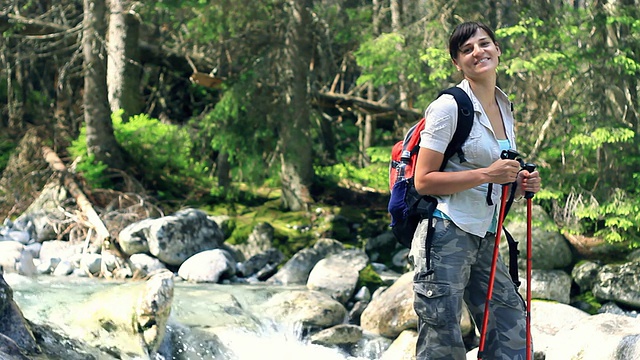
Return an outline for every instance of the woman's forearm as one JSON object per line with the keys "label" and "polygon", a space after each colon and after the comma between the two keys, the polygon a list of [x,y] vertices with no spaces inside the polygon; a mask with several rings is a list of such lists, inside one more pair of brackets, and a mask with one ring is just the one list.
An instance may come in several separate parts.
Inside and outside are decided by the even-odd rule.
{"label": "woman's forearm", "polygon": [[415,187],[419,194],[424,195],[448,195],[470,189],[485,183],[491,182],[491,178],[488,167],[479,169],[451,172],[445,172],[435,171],[425,175],[415,178]]}

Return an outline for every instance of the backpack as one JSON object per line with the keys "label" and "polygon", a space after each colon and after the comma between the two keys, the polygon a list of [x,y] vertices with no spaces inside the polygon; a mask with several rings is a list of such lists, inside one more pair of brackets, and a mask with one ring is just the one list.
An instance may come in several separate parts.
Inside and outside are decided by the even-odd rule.
{"label": "backpack", "polygon": [[[433,214],[438,203],[436,198],[428,195],[421,195],[416,191],[413,177],[419,148],[420,132],[424,129],[425,119],[421,118],[406,134],[403,140],[399,141],[393,146],[389,168],[389,178],[390,194],[388,209],[392,220],[390,226],[397,241],[406,248],[410,248],[417,226],[422,219],[428,219],[429,223],[425,244],[427,275],[429,275],[434,271],[430,267],[430,251],[433,234]],[[440,167],[440,171],[444,170],[448,161],[454,154],[458,155],[460,163],[467,161],[462,150],[462,146],[470,134],[474,118],[473,103],[465,91],[457,87],[452,87],[441,92],[438,97],[444,94],[449,94],[453,96],[458,106],[458,117],[457,126],[451,141],[445,151],[443,161]],[[503,227],[504,234],[508,242],[509,254],[509,272],[513,282],[518,288],[520,284],[517,263],[518,254],[518,243],[508,231]],[[511,189],[510,197],[506,204],[504,215],[508,213],[513,201],[516,189],[515,182]]]}
{"label": "backpack", "polygon": [[[433,196],[422,196],[416,192],[413,178],[417,156],[419,151],[420,133],[424,128],[426,119],[422,118],[406,134],[403,140],[397,142],[392,149],[389,170],[389,184],[391,193],[388,205],[388,210],[392,220],[390,226],[397,241],[405,247],[410,248],[414,233],[420,220],[432,217],[438,201]],[[458,154],[461,163],[465,161],[462,146],[470,133],[474,118],[473,105],[470,98],[461,88],[453,87],[441,92],[438,97],[444,94],[449,94],[453,96],[458,106],[458,122],[454,135],[445,152],[443,161],[439,171],[443,171],[448,161],[454,154]]]}

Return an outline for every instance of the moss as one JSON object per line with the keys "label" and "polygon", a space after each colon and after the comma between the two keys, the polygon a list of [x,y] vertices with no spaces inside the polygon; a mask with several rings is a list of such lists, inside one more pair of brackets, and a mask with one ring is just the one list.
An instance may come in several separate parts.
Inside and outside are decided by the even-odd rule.
{"label": "moss", "polygon": [[251,225],[239,223],[236,219],[230,225],[228,229],[229,235],[226,240],[227,243],[233,245],[237,245],[246,243],[249,236],[253,230],[253,226]]}
{"label": "moss", "polygon": [[588,314],[595,315],[602,306],[602,304],[598,302],[597,298],[593,294],[593,293],[589,291],[575,296],[572,300],[573,303],[577,302],[581,302],[589,305],[589,309],[584,309]]}
{"label": "moss", "polygon": [[357,288],[362,288],[360,287],[365,286],[373,293],[377,289],[384,284],[383,280],[381,278],[375,271],[371,264],[368,264],[365,268],[360,271],[359,276]]}

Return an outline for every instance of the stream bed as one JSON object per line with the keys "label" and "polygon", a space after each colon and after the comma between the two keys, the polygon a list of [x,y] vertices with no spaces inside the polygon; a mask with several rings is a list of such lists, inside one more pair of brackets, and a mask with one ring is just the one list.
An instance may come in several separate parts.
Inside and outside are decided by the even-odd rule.
{"label": "stream bed", "polygon": [[[174,336],[173,354],[180,353],[179,359],[247,360],[251,359],[276,360],[298,359],[313,360],[369,360],[369,358],[357,358],[345,355],[342,351],[302,341],[301,330],[267,320],[265,310],[259,306],[276,293],[283,291],[307,289],[303,286],[286,286],[235,284],[231,285],[204,283],[190,283],[177,281],[175,285],[173,301],[166,336]],[[69,339],[76,339],[83,330],[71,326],[68,318],[82,316],[82,304],[97,296],[101,299],[103,293],[125,289],[133,280],[119,281],[91,278],[40,276],[31,278],[13,274],[5,274],[5,279],[14,291],[14,299],[27,319],[36,324],[47,324]],[[133,339],[106,339],[99,352],[90,352],[99,360],[118,359],[110,355],[108,349],[128,346],[127,341],[137,341]],[[104,296],[105,300],[115,307],[119,306],[117,297]],[[53,355],[38,357],[38,360],[56,360],[64,357]],[[126,359],[144,359],[137,355]]]}

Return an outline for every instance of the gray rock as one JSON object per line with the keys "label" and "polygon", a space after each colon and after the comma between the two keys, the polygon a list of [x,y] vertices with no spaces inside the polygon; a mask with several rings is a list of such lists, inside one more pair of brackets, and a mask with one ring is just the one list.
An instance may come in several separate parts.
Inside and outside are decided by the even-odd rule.
{"label": "gray rock", "polygon": [[148,274],[158,270],[166,269],[166,266],[159,260],[149,255],[145,254],[134,254],[129,257],[129,261],[132,267],[132,271],[137,272],[141,276],[145,276]]}
{"label": "gray rock", "polygon": [[617,265],[612,264],[604,266],[598,274],[597,281],[593,288],[593,293],[596,298],[614,301],[636,308],[640,308],[640,262],[628,262],[628,263]]}
{"label": "gray rock", "polygon": [[[36,341],[28,323],[21,311],[13,299],[13,292],[11,288],[6,282],[0,273],[0,333],[9,338],[21,349],[28,352],[35,352],[38,348]],[[0,351],[6,351],[1,349]]]}
{"label": "gray rock", "polygon": [[53,271],[52,275],[57,276],[67,276],[73,273],[73,272],[76,268],[71,261],[67,260],[62,260],[55,268]]}
{"label": "gray rock", "polygon": [[392,340],[382,336],[363,332],[363,335],[359,342],[351,348],[351,353],[355,356],[359,358],[372,359],[379,359],[386,350],[388,349],[392,342]]}
{"label": "gray rock", "polygon": [[248,277],[256,274],[264,268],[269,265],[273,265],[278,266],[284,259],[284,255],[278,250],[274,248],[270,248],[249,258],[248,260],[243,262],[238,265],[237,271],[240,276]]}
{"label": "gray rock", "polygon": [[323,292],[329,295],[343,304],[350,300],[354,293],[359,277],[359,272],[368,264],[368,257],[364,251],[356,249],[348,249],[336,254],[332,254],[321,260],[316,264],[310,273],[307,283],[307,288]]}
{"label": "gray rock", "polygon": [[573,279],[580,288],[582,292],[590,291],[596,283],[598,273],[601,267],[600,265],[594,262],[588,261],[584,261],[577,264],[572,270],[571,275]]}
{"label": "gray rock", "polygon": [[554,336],[553,341],[546,351],[546,360],[565,360],[569,359],[584,360],[634,360],[640,358],[640,320],[624,316],[611,314],[598,314],[581,320],[563,328]]}
{"label": "gray rock", "polygon": [[100,274],[102,261],[102,258],[100,254],[85,253],[81,256],[80,263],[80,269],[86,273],[94,276]]}
{"label": "gray rock", "polygon": [[201,282],[218,283],[221,279],[235,275],[236,271],[235,263],[230,255],[225,250],[216,249],[201,252],[191,257],[181,265],[178,271],[178,275],[185,280],[193,282]]}
{"label": "gray rock", "polygon": [[[537,299],[541,299],[557,301],[566,304],[570,304],[571,277],[563,271],[559,270],[533,270],[532,273],[531,287],[532,297]],[[526,296],[526,281],[522,278],[522,283],[519,289],[520,294],[524,297]],[[521,270],[519,273],[524,274],[525,272]]]}
{"label": "gray rock", "polygon": [[44,241],[40,250],[39,257],[42,261],[53,258],[62,260],[63,259],[67,259],[76,254],[82,253],[82,244],[73,244],[67,241],[56,240]]}
{"label": "gray rock", "polygon": [[0,333],[0,359],[5,360],[29,360],[22,352],[16,343],[10,338]]}
{"label": "gray rock", "polygon": [[355,345],[362,337],[362,330],[359,326],[346,324],[340,324],[311,335],[309,339],[312,343],[330,347],[333,346]]}
{"label": "gray rock", "polygon": [[417,325],[418,319],[413,307],[414,292],[413,291],[413,273],[407,272],[396,282],[379,295],[374,295],[371,301],[361,316],[361,325],[363,330],[390,338],[395,338],[403,331],[409,329],[413,330],[417,329]]}
{"label": "gray rock", "polygon": [[145,253],[149,251],[149,246],[147,240],[150,236],[149,230],[157,219],[146,219],[130,224],[120,231],[118,238],[118,242],[122,250],[126,254],[131,255],[139,253]]}
{"label": "gray rock", "polygon": [[264,303],[258,306],[256,311],[273,320],[278,323],[293,325],[300,325],[305,328],[324,329],[343,323],[347,313],[344,306],[329,296],[323,293],[315,291],[300,291],[294,290],[276,294]]}
{"label": "gray rock", "polygon": [[168,265],[180,265],[188,258],[202,251],[216,249],[222,244],[224,237],[222,232],[215,221],[211,220],[205,212],[195,209],[184,209],[172,215],[151,220],[147,219],[130,225],[121,231],[119,235],[121,247],[124,243],[123,249],[127,254],[142,253],[147,252]]}
{"label": "gray rock", "polygon": [[276,274],[267,280],[268,283],[281,284],[283,285],[306,284],[311,271],[317,262],[329,255],[337,253],[343,250],[343,245],[339,241],[331,239],[324,238],[318,240],[313,247],[303,249],[294,254]]}
{"label": "gray rock", "polygon": [[165,337],[166,326],[171,312],[174,290],[173,274],[167,270],[161,270],[154,273],[147,281],[134,307],[133,321],[134,331],[136,331],[146,354],[152,355],[157,352]]}
{"label": "gray rock", "polygon": [[[532,208],[532,265],[534,269],[550,270],[557,269],[562,269],[571,264],[573,258],[570,246],[568,242],[557,229],[551,218],[547,215],[543,208],[535,204]],[[526,268],[527,250],[526,243],[527,225],[525,220],[526,208],[523,201],[519,203],[515,203],[507,219],[510,220],[506,227],[514,238],[519,242],[519,247],[520,254],[518,258],[519,268]],[[509,258],[507,241],[502,241],[500,247],[501,254],[505,260]]]}
{"label": "gray rock", "polygon": [[22,243],[15,241],[2,241],[0,244],[0,266],[7,272],[13,272],[28,276],[35,275],[37,271],[32,254],[29,252],[24,250],[24,246]]}
{"label": "gray rock", "polygon": [[268,223],[265,222],[256,224],[252,232],[247,239],[245,243],[237,244],[234,247],[243,254],[243,259],[249,259],[256,255],[263,253],[272,248],[275,229]]}

